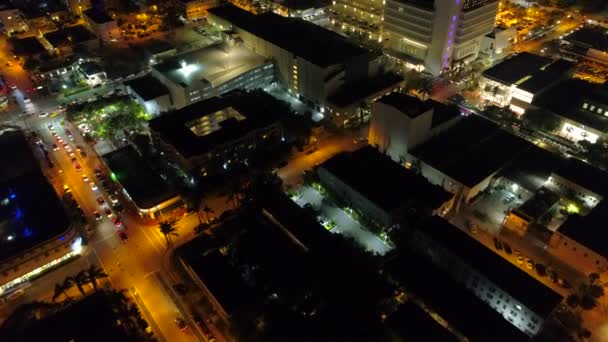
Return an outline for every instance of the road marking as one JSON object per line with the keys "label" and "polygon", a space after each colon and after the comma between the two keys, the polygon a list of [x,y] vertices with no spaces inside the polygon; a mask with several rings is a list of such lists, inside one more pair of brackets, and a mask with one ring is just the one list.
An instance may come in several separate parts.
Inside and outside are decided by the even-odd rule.
{"label": "road marking", "polygon": [[[159,249],[157,244],[155,243],[154,239],[150,237],[146,231],[147,227],[148,226],[140,225],[136,225],[137,228],[142,231],[145,236],[149,241],[152,245],[155,250],[161,255],[163,255],[164,251],[164,249]],[[162,247],[164,247],[164,245],[160,242],[157,240],[155,241],[160,243]]]}

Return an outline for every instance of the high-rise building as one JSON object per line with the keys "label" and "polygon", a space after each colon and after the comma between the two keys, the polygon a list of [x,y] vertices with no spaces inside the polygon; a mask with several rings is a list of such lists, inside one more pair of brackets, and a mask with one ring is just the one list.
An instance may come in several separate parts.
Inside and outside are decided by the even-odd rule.
{"label": "high-rise building", "polygon": [[331,12],[331,22],[335,27],[336,31],[343,33],[351,37],[357,37],[376,42],[382,42],[382,29],[383,11],[386,0],[332,0]]}
{"label": "high-rise building", "polygon": [[422,67],[432,74],[437,75],[455,65],[476,59],[479,52],[481,37],[491,32],[495,25],[495,19],[499,4],[499,0],[387,0],[384,12],[384,34],[389,35],[388,52],[396,57],[403,59],[412,65]]}

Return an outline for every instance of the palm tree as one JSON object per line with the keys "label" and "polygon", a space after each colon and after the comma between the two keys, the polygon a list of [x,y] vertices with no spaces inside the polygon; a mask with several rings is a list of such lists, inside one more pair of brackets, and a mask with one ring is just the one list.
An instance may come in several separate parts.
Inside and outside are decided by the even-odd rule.
{"label": "palm tree", "polygon": [[174,236],[179,236],[179,235],[176,230],[177,230],[175,226],[176,226],[177,221],[175,220],[166,220],[168,221],[164,221],[160,222],[159,227],[160,232],[163,234],[167,242],[167,245],[168,249],[171,245],[172,247],[172,242],[171,237]]}
{"label": "palm tree", "polygon": [[84,290],[83,285],[87,284],[89,282],[89,278],[87,272],[84,270],[82,270],[78,273],[72,278],[75,284],[82,295],[84,297],[86,294]]}
{"label": "palm tree", "polygon": [[214,210],[209,207],[206,203],[202,209],[206,216],[207,224],[211,223],[210,222],[210,214],[214,213]]}
{"label": "palm tree", "polygon": [[67,299],[73,299],[69,296],[67,291],[74,285],[73,281],[71,277],[67,277],[62,283],[56,283],[55,285],[54,294],[52,298],[53,301],[55,301],[63,294],[66,298]]}
{"label": "palm tree", "polygon": [[88,280],[92,285],[95,291],[97,291],[98,287],[97,279],[108,277],[108,275],[100,268],[97,265],[93,264],[86,270],[86,272]]}

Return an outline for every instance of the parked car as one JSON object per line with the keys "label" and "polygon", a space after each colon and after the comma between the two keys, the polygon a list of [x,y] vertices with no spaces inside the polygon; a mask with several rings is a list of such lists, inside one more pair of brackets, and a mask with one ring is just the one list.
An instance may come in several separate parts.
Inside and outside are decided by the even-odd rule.
{"label": "parked car", "polygon": [[510,255],[511,253],[512,255],[512,250],[509,244],[508,243],[503,241],[503,243],[502,241],[503,247],[505,252]]}
{"label": "parked car", "polygon": [[503,248],[503,246],[501,242],[498,238],[494,237],[493,239],[494,245],[497,250],[502,250]]}

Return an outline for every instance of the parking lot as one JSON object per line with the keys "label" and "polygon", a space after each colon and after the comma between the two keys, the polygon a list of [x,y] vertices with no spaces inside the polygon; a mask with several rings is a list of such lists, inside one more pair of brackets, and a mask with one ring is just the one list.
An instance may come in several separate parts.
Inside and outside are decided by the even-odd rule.
{"label": "parking lot", "polygon": [[317,190],[310,186],[302,186],[292,198],[296,203],[302,207],[309,205],[318,213],[318,220],[325,228],[334,233],[338,233],[352,238],[367,250],[375,254],[383,255],[394,248],[368,230],[355,220],[346,212],[332,203]]}

